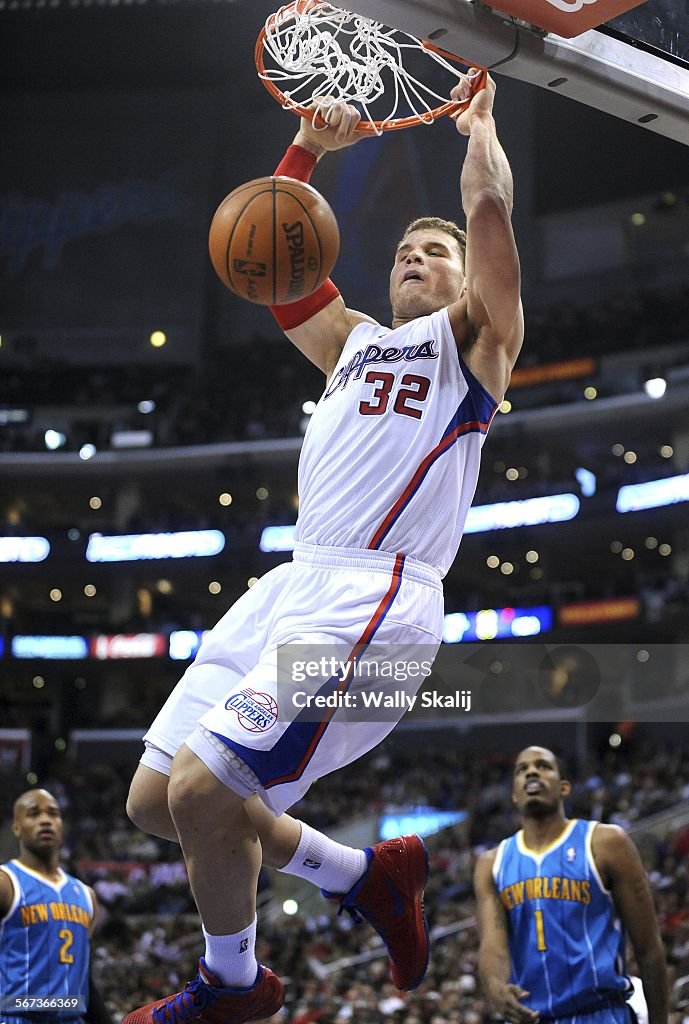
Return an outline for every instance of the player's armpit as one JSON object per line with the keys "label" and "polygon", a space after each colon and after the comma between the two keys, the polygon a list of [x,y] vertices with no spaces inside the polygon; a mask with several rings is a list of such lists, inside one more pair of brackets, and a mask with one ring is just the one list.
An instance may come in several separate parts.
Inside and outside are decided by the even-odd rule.
{"label": "player's armpit", "polygon": [[357,324],[362,322],[375,323],[375,321],[366,315],[347,308],[342,298],[339,294],[322,309],[299,326],[284,330],[285,334],[293,344],[329,377],[335,368],[347,339],[352,330]]}

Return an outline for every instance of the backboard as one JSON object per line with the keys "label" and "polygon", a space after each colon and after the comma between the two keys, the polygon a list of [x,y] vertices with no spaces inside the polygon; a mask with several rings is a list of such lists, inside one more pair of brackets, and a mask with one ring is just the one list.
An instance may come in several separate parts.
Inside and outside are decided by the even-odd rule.
{"label": "backboard", "polygon": [[569,39],[545,32],[507,15],[499,14],[477,0],[347,0],[341,6],[421,38],[430,39],[442,48],[499,73],[556,92],[685,144],[689,146],[689,9],[675,0],[650,0],[601,26]]}

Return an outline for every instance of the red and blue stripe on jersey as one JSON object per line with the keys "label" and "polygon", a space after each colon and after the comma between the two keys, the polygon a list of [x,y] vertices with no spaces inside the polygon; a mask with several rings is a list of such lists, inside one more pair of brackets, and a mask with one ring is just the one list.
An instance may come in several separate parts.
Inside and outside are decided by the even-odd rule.
{"label": "red and blue stripe on jersey", "polygon": [[[302,775],[312,758],[337,708],[325,708],[320,718],[314,722],[314,709],[306,708],[298,714],[275,744],[270,750],[257,750],[243,745],[218,733],[213,733],[248,765],[265,789],[297,781]],[[370,644],[393,604],[401,586],[405,559],[404,555],[398,554],[395,559],[389,586],[358,640],[349,653],[347,671],[342,677],[336,675],[325,681],[317,692],[317,696],[328,696],[334,693],[344,693],[349,689],[354,676],[354,668],[366,648]]]}
{"label": "red and blue stripe on jersey", "polygon": [[449,423],[439,443],[423,458],[404,489],[383,519],[373,535],[368,545],[369,549],[379,549],[385,538],[418,491],[431,468],[461,437],[474,432],[486,434],[498,405],[468,369],[460,356],[460,363],[468,388],[467,392]]}

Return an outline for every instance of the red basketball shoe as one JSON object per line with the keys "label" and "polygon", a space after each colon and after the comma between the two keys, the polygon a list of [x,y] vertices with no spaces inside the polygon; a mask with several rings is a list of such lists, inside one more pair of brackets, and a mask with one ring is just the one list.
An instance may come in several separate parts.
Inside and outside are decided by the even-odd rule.
{"label": "red basketball shoe", "polygon": [[285,997],[284,986],[278,977],[268,968],[260,966],[256,981],[251,988],[236,988],[222,987],[220,981],[208,969],[203,958],[200,958],[198,976],[187,985],[183,992],[155,1001],[135,1010],[124,1018],[121,1024],[185,1024],[196,1020],[202,1024],[245,1024],[245,1022],[262,1021],[276,1013],[283,1005]]}
{"label": "red basketball shoe", "polygon": [[418,835],[413,834],[387,840],[365,850],[368,861],[367,870],[349,892],[341,896],[322,891],[327,898],[340,900],[339,914],[346,910],[358,924],[363,918],[370,923],[383,940],[388,952],[393,982],[399,990],[412,990],[421,983],[428,967],[430,948],[428,929],[423,907],[423,891],[428,875],[428,856],[424,843]]}

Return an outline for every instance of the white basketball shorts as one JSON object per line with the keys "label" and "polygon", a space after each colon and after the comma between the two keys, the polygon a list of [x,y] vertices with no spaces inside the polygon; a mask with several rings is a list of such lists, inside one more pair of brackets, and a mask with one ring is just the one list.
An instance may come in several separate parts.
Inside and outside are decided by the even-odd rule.
{"label": "white basketball shorts", "polygon": [[257,793],[277,815],[301,798],[313,781],[360,757],[387,736],[406,709],[403,694],[415,695],[427,675],[442,638],[443,602],[441,580],[433,568],[408,557],[377,551],[315,547],[299,543],[295,548],[293,561],[270,571],[240,598],[204,638],[194,663],[189,667],[144,737],[147,747],[141,763],[168,774],[172,757],[185,742],[222,782],[245,797]]}

